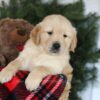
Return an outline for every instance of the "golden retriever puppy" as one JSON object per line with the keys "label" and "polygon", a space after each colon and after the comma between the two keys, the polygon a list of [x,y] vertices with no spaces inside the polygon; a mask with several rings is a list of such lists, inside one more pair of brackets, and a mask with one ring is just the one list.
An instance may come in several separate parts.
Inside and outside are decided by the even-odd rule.
{"label": "golden retriever puppy", "polygon": [[72,25],[69,20],[64,17],[60,15],[50,15],[43,19],[43,21],[36,25],[34,29],[33,29],[31,33],[30,38],[26,43],[24,47],[24,49],[15,60],[8,64],[6,68],[3,69],[0,73],[0,82],[3,83],[8,81],[11,80],[18,70],[26,70],[30,72],[28,76],[25,81],[26,87],[29,91],[36,89],[41,81],[42,81],[43,77],[47,76],[49,74],[58,74],[62,72],[64,68],[69,69],[69,67],[71,67],[69,62],[70,58],[69,52],[72,51],[74,52],[74,48],[75,50],[77,40],[76,35],[76,31],[74,27]]}

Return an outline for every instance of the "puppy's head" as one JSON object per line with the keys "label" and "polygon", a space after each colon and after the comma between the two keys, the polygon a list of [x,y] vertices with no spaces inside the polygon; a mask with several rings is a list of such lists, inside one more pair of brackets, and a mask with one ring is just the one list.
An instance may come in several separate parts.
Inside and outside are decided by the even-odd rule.
{"label": "puppy's head", "polygon": [[45,17],[42,22],[41,22],[37,25],[35,27],[32,31],[31,33],[31,37],[36,45],[38,45],[42,47],[45,52],[53,54],[65,54],[71,51],[74,52],[76,47],[77,42],[76,31],[74,27],[72,25],[69,20],[64,17],[60,15],[51,15],[46,17]]}

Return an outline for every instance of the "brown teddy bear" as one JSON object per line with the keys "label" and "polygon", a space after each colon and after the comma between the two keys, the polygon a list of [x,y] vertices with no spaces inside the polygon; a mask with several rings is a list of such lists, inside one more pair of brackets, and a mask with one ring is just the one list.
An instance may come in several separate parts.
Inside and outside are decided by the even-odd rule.
{"label": "brown teddy bear", "polygon": [[33,25],[32,25],[26,21],[22,19],[17,19],[5,18],[1,20],[0,23],[0,66],[6,66],[9,62],[13,60],[17,57],[19,52],[17,48],[17,45],[22,44],[24,44],[28,38],[29,36],[29,34],[33,27]]}

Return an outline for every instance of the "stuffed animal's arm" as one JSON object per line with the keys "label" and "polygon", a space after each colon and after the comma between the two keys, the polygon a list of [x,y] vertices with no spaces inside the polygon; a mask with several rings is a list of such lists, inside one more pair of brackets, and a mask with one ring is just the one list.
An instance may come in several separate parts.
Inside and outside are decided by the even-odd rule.
{"label": "stuffed animal's arm", "polygon": [[5,66],[6,64],[6,60],[4,56],[0,53],[0,66]]}

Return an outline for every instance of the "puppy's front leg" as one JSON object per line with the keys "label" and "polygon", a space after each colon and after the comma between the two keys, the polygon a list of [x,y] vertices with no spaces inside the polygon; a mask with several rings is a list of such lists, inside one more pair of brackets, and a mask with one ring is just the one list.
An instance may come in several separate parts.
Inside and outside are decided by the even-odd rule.
{"label": "puppy's front leg", "polygon": [[50,74],[52,74],[52,73],[48,68],[44,67],[37,67],[33,69],[30,73],[25,81],[26,87],[29,91],[31,91],[37,88],[44,77]]}
{"label": "puppy's front leg", "polygon": [[4,83],[10,81],[14,75],[15,75],[18,70],[20,66],[21,65],[20,60],[16,59],[15,60],[9,63],[0,73],[0,83]]}

